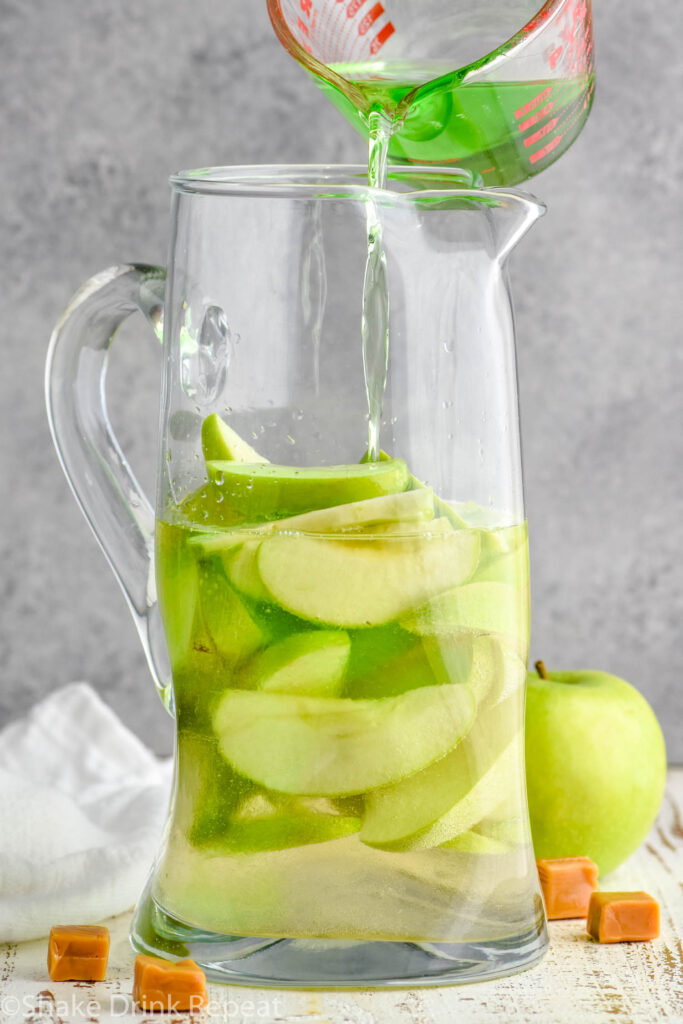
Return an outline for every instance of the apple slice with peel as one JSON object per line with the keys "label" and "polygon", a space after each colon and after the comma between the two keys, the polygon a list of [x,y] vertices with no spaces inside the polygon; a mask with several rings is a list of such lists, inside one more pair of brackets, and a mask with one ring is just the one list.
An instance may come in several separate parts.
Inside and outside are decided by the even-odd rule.
{"label": "apple slice with peel", "polygon": [[219,654],[229,662],[235,663],[251,655],[266,643],[267,636],[250,613],[238,595],[230,586],[219,563],[199,562],[198,566],[200,599],[204,621]]}
{"label": "apple slice with peel", "polygon": [[220,850],[242,853],[251,853],[269,850],[277,850],[331,841],[359,832],[361,822],[359,818],[335,815],[282,816],[232,823],[220,843]]}
{"label": "apple slice with peel", "polygon": [[387,700],[351,700],[343,698],[320,698],[241,690],[226,691],[212,719],[222,755],[238,772],[272,790],[293,794],[338,796],[356,794],[390,783],[420,770],[452,749],[469,730],[475,711],[474,697],[467,686],[452,685],[421,688]]}
{"label": "apple slice with peel", "polygon": [[470,583],[443,591],[412,614],[403,619],[401,624],[404,628],[421,636],[436,636],[457,631],[490,634],[506,638],[510,645],[525,655],[528,642],[528,595],[526,590],[521,591],[505,583],[494,581]]}
{"label": "apple slice with peel", "polygon": [[[444,757],[410,777],[367,794],[365,801],[365,815],[360,837],[366,844],[392,849],[414,848],[423,832],[430,830],[434,823],[464,802],[498,761],[520,729],[521,711],[518,699],[514,698],[493,709],[481,710],[465,739]],[[468,830],[488,812],[483,805],[481,809],[460,831]],[[436,845],[450,837],[445,835],[443,839],[427,845]],[[502,798],[498,795],[493,806]]]}
{"label": "apple slice with peel", "polygon": [[422,645],[436,680],[441,683],[464,682],[470,686],[478,706],[483,703],[500,677],[500,657],[496,642],[488,637],[465,637],[457,635],[451,636],[423,638]]}
{"label": "apple slice with peel", "polygon": [[245,799],[232,818],[218,846],[223,851],[246,853],[283,849],[335,840],[353,834],[359,830],[361,821],[357,815],[342,812],[334,802],[326,798],[292,797],[257,792]]}
{"label": "apple slice with peel", "polygon": [[248,523],[260,523],[379,496],[405,491],[409,481],[407,466],[402,460],[394,459],[388,461],[361,465],[302,467],[215,460],[207,462],[207,470],[211,481],[221,490],[226,504]]}
{"label": "apple slice with peel", "polygon": [[402,521],[388,522],[375,524],[362,528],[363,534],[378,536],[410,536],[426,538],[453,533],[453,526],[445,516],[427,521]]}
{"label": "apple slice with peel", "polygon": [[519,799],[515,801],[508,798],[474,826],[473,831],[488,838],[494,839],[506,845],[509,849],[523,846],[531,842],[530,832],[527,822],[527,815],[526,808],[519,793]]}
{"label": "apple slice with peel", "polygon": [[[421,642],[413,640],[411,648],[401,650],[378,665],[372,666],[365,672],[347,681],[345,685],[345,696],[355,698],[381,699],[395,696],[420,687],[436,685],[444,680],[436,678]],[[364,634],[370,636],[378,630],[366,630]],[[452,683],[458,680],[447,680]]]}
{"label": "apple slice with peel", "polygon": [[467,580],[476,567],[479,551],[479,532],[462,530],[436,536],[413,538],[324,540],[295,535],[275,534],[262,543],[258,555],[258,571],[273,600],[297,616],[315,622],[349,628],[377,626],[398,618],[443,591]]}
{"label": "apple slice with peel", "polygon": [[171,665],[174,671],[191,658],[195,642],[206,647],[210,646],[199,605],[199,588],[196,562],[185,545],[184,531],[175,530],[159,521],[156,531],[156,562],[159,573],[159,603]]}
{"label": "apple slice with peel", "polygon": [[178,765],[178,783],[174,795],[174,825],[178,830],[186,833],[189,840],[193,845],[202,846],[213,841],[224,834],[237,807],[254,789],[252,783],[234,771],[220,755],[214,738],[182,727],[178,733],[177,747]]}
{"label": "apple slice with peel", "polygon": [[[494,557],[482,558],[473,582],[495,581],[504,583],[517,588],[524,589],[528,586],[529,574],[529,566],[528,545],[521,544],[507,552],[499,553]],[[482,544],[486,543],[486,536],[482,531]]]}
{"label": "apple slice with peel", "polygon": [[522,738],[518,732],[507,745],[497,759],[478,780],[466,796],[440,818],[428,829],[409,839],[404,847],[412,850],[427,849],[443,845],[462,833],[471,829],[484,816],[503,799],[513,800],[516,787],[521,784],[523,769],[523,745]]}
{"label": "apple slice with peel", "polygon": [[348,634],[342,631],[314,630],[291,635],[254,656],[245,667],[240,679],[241,686],[271,693],[285,693],[319,697],[339,697],[351,647],[351,641]]}
{"label": "apple slice with peel", "polygon": [[481,529],[487,537],[482,547],[486,549],[487,553],[496,554],[504,553],[512,550],[520,544],[526,535],[526,523],[515,522],[515,518],[511,513],[498,509],[481,506],[474,502],[456,502],[451,505],[452,511],[459,519],[463,527]]}
{"label": "apple slice with peel", "polygon": [[360,529],[397,523],[414,524],[416,529],[431,529],[434,515],[434,495],[430,489],[424,488],[419,490],[404,491],[393,494],[388,494],[315,510],[275,521],[269,527],[274,530],[286,530],[309,533],[329,533]]}
{"label": "apple slice with peel", "polygon": [[510,853],[511,847],[503,841],[494,837],[485,835],[473,830],[468,830],[457,835],[452,839],[440,844],[440,849],[448,848],[476,855],[496,855]]}
{"label": "apple slice with peel", "polygon": [[318,510],[264,524],[258,531],[233,530],[220,533],[203,533],[190,538],[189,545],[199,547],[204,555],[221,557],[226,573],[237,590],[259,601],[270,600],[270,595],[262,583],[257,566],[258,549],[263,535],[279,531],[318,533],[358,530],[395,532],[403,535],[450,532],[445,519],[433,520],[434,501],[432,492],[426,490],[387,495]]}
{"label": "apple slice with peel", "polygon": [[258,551],[261,543],[259,540],[249,540],[234,548],[226,548],[224,555],[224,566],[226,574],[235,588],[241,593],[259,602],[271,600],[270,594],[263,584],[257,566]]}
{"label": "apple slice with peel", "polygon": [[422,644],[436,680],[440,682],[465,681],[472,688],[478,705],[495,706],[520,690],[526,680],[526,666],[517,655],[492,636],[457,633],[449,635],[422,638]]}
{"label": "apple slice with peel", "polygon": [[202,446],[204,457],[207,462],[215,460],[232,460],[245,463],[258,464],[267,464],[269,460],[260,455],[256,450],[239,436],[218,414],[214,413],[206,417],[202,424],[201,432]]}

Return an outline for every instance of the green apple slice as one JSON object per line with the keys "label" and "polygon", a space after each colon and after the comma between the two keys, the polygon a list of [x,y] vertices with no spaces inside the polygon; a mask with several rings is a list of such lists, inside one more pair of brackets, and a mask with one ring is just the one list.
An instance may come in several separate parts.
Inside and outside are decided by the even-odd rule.
{"label": "green apple slice", "polygon": [[258,571],[258,553],[261,541],[256,540],[250,540],[237,547],[227,550],[224,565],[226,573],[234,587],[241,593],[259,602],[271,600],[269,591],[265,588]]}
{"label": "green apple slice", "polygon": [[526,681],[526,662],[521,659],[518,654],[499,641],[498,646],[501,667],[499,671],[498,684],[495,693],[495,703],[501,704],[514,694],[520,695]]}
{"label": "green apple slice", "polygon": [[202,846],[225,834],[235,810],[254,788],[251,782],[238,774],[220,755],[215,738],[181,728],[178,734],[178,770],[173,809],[175,826],[186,834],[193,845]]}
{"label": "green apple slice", "polygon": [[451,505],[453,513],[457,516],[464,527],[481,529],[486,535],[486,543],[481,546],[494,553],[498,553],[510,551],[520,543],[525,534],[526,528],[525,524],[514,523],[514,518],[511,514],[501,510],[482,506],[474,502],[456,502]]}
{"label": "green apple slice", "polygon": [[206,417],[202,424],[201,432],[202,446],[204,457],[207,462],[215,460],[232,460],[245,463],[266,464],[270,461],[262,456],[250,445],[239,436],[218,414],[214,413]]}
{"label": "green apple slice", "polygon": [[203,615],[200,598],[200,585],[197,563],[186,543],[188,533],[159,521],[156,528],[156,562],[159,573],[159,603],[171,665],[174,675],[181,669],[187,670],[192,666],[196,667],[197,657],[206,662],[206,655],[215,653],[215,648]]}
{"label": "green apple slice", "polygon": [[409,476],[406,464],[401,460],[393,459],[385,462],[357,465],[310,467],[297,467],[268,464],[251,464],[220,460],[207,462],[207,470],[211,480],[221,491],[228,506],[241,516],[243,521],[253,523],[265,522],[298,514],[403,491],[407,488]]}
{"label": "green apple slice", "polygon": [[278,850],[331,841],[359,832],[361,822],[359,818],[334,815],[320,816],[281,817],[232,823],[220,845],[221,850],[243,853],[251,853],[269,850]]}
{"label": "green apple slice", "polygon": [[[381,699],[396,696],[418,687],[433,686],[444,681],[436,676],[431,666],[422,643],[413,641],[412,645],[408,650],[403,650],[360,676],[352,679],[346,685],[345,695],[352,698]],[[370,635],[378,631],[369,629],[366,633]]]}
{"label": "green apple slice", "polygon": [[476,708],[470,688],[456,685],[423,688],[380,701],[306,697],[257,691],[235,690],[225,693],[212,719],[222,755],[238,772],[270,789],[291,794],[338,796],[356,794],[392,782],[416,772],[452,749],[469,729]]}
{"label": "green apple slice", "polygon": [[431,490],[424,489],[417,491],[405,491],[315,510],[272,523],[272,529],[312,533],[337,532],[393,523],[410,523],[424,529],[423,524],[431,524],[434,514],[434,496]]}
{"label": "green apple slice", "polygon": [[527,824],[526,809],[523,805],[521,799],[517,801],[506,799],[504,803],[493,809],[490,814],[477,823],[473,831],[488,838],[496,840],[506,845],[509,849],[518,848],[531,842],[529,829]]}
{"label": "green apple slice", "polygon": [[447,518],[443,517],[421,522],[414,521],[392,522],[374,524],[363,528],[363,533],[378,536],[428,537],[440,536],[453,533],[452,525]]}
{"label": "green apple slice", "polygon": [[266,643],[267,636],[228,582],[223,572],[220,562],[199,562],[199,589],[203,619],[219,654],[231,663],[235,663],[251,655]]}
{"label": "green apple slice", "polygon": [[509,853],[512,848],[500,839],[482,834],[473,830],[460,833],[452,839],[440,844],[441,849],[448,848],[476,855],[497,855]]}
{"label": "green apple slice", "polygon": [[[529,578],[529,567],[528,546],[524,543],[508,551],[500,553],[490,557],[482,558],[473,581],[479,582],[492,581],[502,582],[517,588],[527,588]],[[487,544],[487,535],[482,531],[482,545]]]}
{"label": "green apple slice", "polygon": [[477,704],[494,706],[504,701],[523,686],[526,678],[526,666],[518,656],[492,636],[457,633],[422,638],[422,644],[437,682],[448,682],[465,681],[472,688]]}
{"label": "green apple slice", "polygon": [[274,535],[261,544],[258,557],[258,568],[262,581],[277,603],[299,617],[323,624],[336,625],[345,628],[377,626],[398,618],[435,595],[468,579],[476,567],[479,550],[479,535],[477,531],[455,531],[441,536],[415,538],[324,540],[302,536]]}
{"label": "green apple slice", "polygon": [[404,628],[421,636],[436,636],[457,631],[497,635],[506,638],[515,649],[525,652],[528,642],[528,599],[526,590],[521,591],[505,583],[494,581],[470,583],[443,591],[415,612],[403,619],[401,624]]}
{"label": "green apple slice", "polygon": [[411,850],[428,849],[438,846],[442,846],[460,834],[473,828],[477,822],[505,798],[513,799],[515,789],[520,783],[523,771],[523,744],[518,733],[509,742],[495,762],[481,776],[470,790],[454,807],[435,822],[430,828],[411,838],[405,846]]}
{"label": "green apple slice", "polygon": [[234,815],[219,846],[222,851],[248,853],[284,849],[339,839],[358,832],[361,822],[359,816],[342,812],[333,802],[325,798],[290,797],[256,792],[245,799]]}
{"label": "green apple slice", "polygon": [[284,693],[315,697],[335,697],[340,695],[345,671],[349,659],[351,644],[348,634],[342,631],[322,631],[314,630],[289,636],[256,655],[245,668],[241,680],[241,685],[272,693]]}
{"label": "green apple slice", "polygon": [[425,637],[422,642],[426,655],[437,681],[442,683],[465,682],[470,686],[478,706],[482,704],[493,688],[500,675],[500,656],[497,643],[489,637],[472,637],[457,634],[440,637]]}
{"label": "green apple slice", "polygon": [[[464,802],[497,762],[515,735],[519,732],[520,714],[517,699],[513,699],[498,707],[480,711],[474,724],[463,741],[444,757],[415,774],[392,785],[377,789],[366,796],[364,821],[360,838],[369,845],[396,848],[413,848],[424,831],[430,829],[435,822]],[[459,831],[464,831],[479,821],[487,812],[483,805],[472,821]],[[460,684],[458,688],[471,692],[468,686]]]}
{"label": "green apple slice", "polygon": [[239,524],[242,520],[238,512],[229,506],[220,488],[210,481],[206,481],[182,500],[174,511],[174,518],[178,513],[189,526],[201,529],[216,527],[229,529]]}

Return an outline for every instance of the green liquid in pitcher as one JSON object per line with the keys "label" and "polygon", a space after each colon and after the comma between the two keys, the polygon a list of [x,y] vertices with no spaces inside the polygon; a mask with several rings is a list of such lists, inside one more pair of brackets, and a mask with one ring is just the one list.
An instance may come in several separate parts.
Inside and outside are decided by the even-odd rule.
{"label": "green liquid in pitcher", "polygon": [[534,908],[535,881],[523,800],[523,693],[528,637],[528,557],[525,525],[497,526],[490,513],[473,505],[448,505],[419,483],[400,459],[384,458],[377,463],[308,469],[231,461],[207,462],[209,482],[169,512],[156,528],[159,600],[172,663],[178,731],[178,758],[172,825],[156,878],[155,899],[166,911],[190,925],[232,935],[457,941],[512,938],[538,923],[519,919],[519,907]]}
{"label": "green liquid in pitcher", "polygon": [[379,63],[368,65],[331,65],[331,69],[350,83],[357,99],[317,76],[315,82],[360,132],[369,135],[368,112],[381,111],[393,124],[388,149],[389,159],[395,162],[461,166],[481,175],[486,186],[515,185],[540,172],[557,159],[578,136],[590,110],[594,87],[593,71],[568,79],[551,79],[535,81],[473,82],[464,84],[456,72],[437,78],[438,70],[407,65],[387,65]]}

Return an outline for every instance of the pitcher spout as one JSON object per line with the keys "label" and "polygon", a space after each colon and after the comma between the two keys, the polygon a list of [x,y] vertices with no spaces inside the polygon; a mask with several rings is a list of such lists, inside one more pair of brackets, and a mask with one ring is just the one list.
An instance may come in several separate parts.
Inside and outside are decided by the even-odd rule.
{"label": "pitcher spout", "polygon": [[494,211],[491,221],[494,238],[495,254],[500,263],[504,262],[518,243],[537,220],[546,213],[547,207],[532,195],[514,190],[491,190],[488,194],[494,201],[490,204]]}

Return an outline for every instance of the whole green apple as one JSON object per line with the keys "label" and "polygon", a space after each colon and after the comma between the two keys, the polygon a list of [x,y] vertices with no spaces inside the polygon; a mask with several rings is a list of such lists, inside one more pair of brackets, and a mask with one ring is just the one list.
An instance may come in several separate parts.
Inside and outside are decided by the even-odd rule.
{"label": "whole green apple", "polygon": [[623,679],[600,671],[546,672],[543,662],[537,662],[537,673],[527,674],[526,735],[526,774],[531,826],[536,859],[585,855],[597,862],[601,875],[614,869],[636,850],[647,834],[657,814],[663,795],[666,771],[666,755],[663,735],[653,711],[641,694]]}

